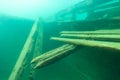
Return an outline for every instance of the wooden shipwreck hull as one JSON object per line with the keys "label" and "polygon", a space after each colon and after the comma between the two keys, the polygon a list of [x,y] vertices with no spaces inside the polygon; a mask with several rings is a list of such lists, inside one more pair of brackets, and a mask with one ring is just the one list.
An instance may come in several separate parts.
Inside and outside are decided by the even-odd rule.
{"label": "wooden shipwreck hull", "polygon": [[[113,80],[118,80],[120,79],[119,75],[120,75],[120,47],[120,28],[118,28],[119,22],[120,22],[118,19],[116,23],[115,24],[111,23],[113,25],[117,25],[117,26],[113,28],[110,24],[109,27],[107,24],[99,28],[91,27],[91,29],[89,32],[89,26],[83,26],[87,23],[92,25],[90,26],[97,25],[94,21],[92,23],[88,21],[82,22],[84,21],[78,23],[74,22],[74,24],[69,22],[63,22],[55,23],[57,22],[50,23],[46,23],[39,26],[35,24],[33,27],[34,32],[35,30],[37,31],[31,34],[33,35],[37,33],[38,37],[32,37],[28,39],[29,43],[26,42],[27,47],[23,48],[24,49],[22,50],[27,49],[27,50],[24,55],[24,57],[21,57],[17,60],[19,61],[15,64],[18,64],[20,60],[21,64],[17,67],[15,67],[15,68],[11,74],[11,76],[9,80],[15,79],[16,80],[23,80],[28,78],[28,80],[79,80],[108,80],[106,79]],[[25,73],[23,73],[21,67],[25,68],[23,69],[25,70],[29,70]],[[26,58],[26,54],[27,56],[31,53],[32,59],[30,56]],[[26,67],[22,64],[24,63],[30,67]],[[98,22],[96,20],[95,22],[100,23],[102,22],[99,19]],[[26,76],[22,78],[21,79],[21,74]],[[110,20],[103,20],[108,22],[112,20]],[[34,30],[35,25],[37,29]],[[28,63],[24,61],[29,60]],[[32,48],[32,51],[28,49]],[[19,73],[19,75],[16,74]]]}

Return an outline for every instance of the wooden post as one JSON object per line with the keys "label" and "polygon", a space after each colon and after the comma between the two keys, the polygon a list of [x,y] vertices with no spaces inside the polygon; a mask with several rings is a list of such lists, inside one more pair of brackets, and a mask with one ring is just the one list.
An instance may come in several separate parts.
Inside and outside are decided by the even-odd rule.
{"label": "wooden post", "polygon": [[17,61],[10,75],[8,80],[17,80],[17,78],[19,74],[18,74],[20,70],[21,72],[21,67],[23,67],[23,64],[26,57],[26,54],[27,56],[30,49],[31,45],[33,41],[34,36],[37,29],[38,19],[37,19],[33,26],[29,35],[23,48]]}

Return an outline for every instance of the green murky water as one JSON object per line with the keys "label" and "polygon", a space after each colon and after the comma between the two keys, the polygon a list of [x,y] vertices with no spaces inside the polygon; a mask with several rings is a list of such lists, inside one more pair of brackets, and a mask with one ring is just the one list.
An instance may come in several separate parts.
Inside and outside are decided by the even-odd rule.
{"label": "green murky water", "polygon": [[[60,60],[55,63],[43,68],[38,70],[34,70],[35,72],[34,76],[35,80],[120,80],[120,52],[118,51],[102,49],[94,47],[89,47],[79,46],[79,50],[76,51],[72,54]],[[80,1],[76,0],[74,1],[68,2],[71,1],[66,2],[60,3],[62,5],[58,7],[57,5],[57,0],[55,0],[55,2],[54,6],[50,7],[51,9],[52,7],[51,12],[53,8],[53,11],[49,15],[47,11],[42,11],[45,13],[41,13],[44,21],[45,21],[42,26],[43,26],[43,42],[42,53],[46,52],[60,46],[64,44],[64,43],[56,41],[50,40],[50,37],[55,36],[59,36],[61,31],[67,31],[65,30],[74,31],[88,31],[103,30],[103,29],[108,31],[111,30],[116,29],[120,29],[120,25],[119,14],[120,10],[117,8],[110,10],[93,13],[92,12],[79,14],[79,12],[77,14],[75,18],[71,17],[71,13],[75,13],[76,12],[71,12],[66,16],[59,19],[62,22],[57,22],[57,19],[43,17],[46,16],[55,16],[54,14],[59,11],[72,5],[73,2],[76,3]],[[0,69],[0,80],[8,80],[8,78],[15,64],[16,60],[17,60],[29,33],[34,22],[35,18],[41,16],[36,13],[39,12],[40,14],[39,9],[34,9],[38,11],[35,13],[27,15],[29,13],[27,12],[21,16],[15,17],[16,15],[12,14],[12,16],[10,16],[11,12],[8,17],[8,15],[3,15],[3,12],[0,16],[0,62],[1,60]],[[21,80],[32,80],[34,79],[30,78],[29,73],[30,64],[26,64],[25,67],[25,71],[21,73],[23,74],[21,76]],[[88,7],[93,7],[100,4],[107,3],[109,4],[109,0],[104,1],[94,0],[88,0],[88,3],[94,2]],[[119,1],[117,0],[111,0],[111,2],[117,2]],[[111,7],[118,3],[112,4],[114,5],[108,5]],[[63,5],[67,5],[65,4],[69,3],[70,4],[66,6],[62,6]],[[79,11],[79,6],[76,8]],[[3,8],[0,8],[1,12]],[[47,22],[49,21],[55,21],[53,22]],[[57,7],[55,8],[54,8],[56,5]],[[73,11],[77,11],[77,10],[73,10]],[[82,20],[86,19],[86,21]],[[50,0],[45,0],[48,1]],[[60,1],[58,0],[59,3]],[[45,3],[48,4],[50,3]],[[46,9],[49,7],[45,8]],[[22,17],[24,18],[19,18]],[[26,18],[28,19],[23,19]]]}

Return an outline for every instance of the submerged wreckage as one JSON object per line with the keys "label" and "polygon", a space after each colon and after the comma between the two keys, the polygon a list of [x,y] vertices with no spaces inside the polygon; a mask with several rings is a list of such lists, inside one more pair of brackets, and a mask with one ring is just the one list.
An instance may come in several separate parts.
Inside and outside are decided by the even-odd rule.
{"label": "submerged wreckage", "polygon": [[[37,20],[36,21],[33,26],[24,46],[9,78],[9,80],[40,80],[108,80],[106,79],[113,80],[119,80],[120,78],[120,67],[119,63],[120,59],[120,15],[114,13],[116,12],[120,12],[120,11],[117,6],[120,2],[115,1],[111,3],[105,4],[110,1],[108,0],[105,3],[101,1],[101,3],[97,6],[96,7],[94,1],[98,1],[96,0],[91,0],[93,3],[91,2],[89,5],[85,6],[82,5],[86,3],[85,2],[77,4],[69,10],[66,10],[66,9],[62,11],[57,14],[54,22],[44,22]],[[76,17],[78,13],[80,14],[84,12],[87,12],[88,14],[87,18],[84,20],[77,20]],[[67,15],[71,15],[70,19],[69,21]],[[106,13],[102,13],[105,12],[106,10]],[[82,8],[85,7],[84,9]],[[63,74],[66,73],[68,74]]]}

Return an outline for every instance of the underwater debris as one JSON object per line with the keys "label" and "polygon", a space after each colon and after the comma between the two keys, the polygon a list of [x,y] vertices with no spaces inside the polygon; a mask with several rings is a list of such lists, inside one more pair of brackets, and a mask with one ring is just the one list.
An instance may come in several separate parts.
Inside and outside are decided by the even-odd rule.
{"label": "underwater debris", "polygon": [[94,35],[98,34],[100,35],[103,34],[109,34],[107,35],[112,34],[116,34],[114,35],[119,34],[120,36],[120,29],[115,29],[113,30],[102,30],[90,31],[63,31],[59,33],[62,34],[96,34]]}
{"label": "underwater debris", "polygon": [[39,56],[34,58],[31,62],[32,63],[36,63],[36,66],[35,64],[34,69],[39,69],[53,63],[65,57],[66,56],[71,54],[70,50],[71,51],[73,51],[76,47],[76,46],[71,44],[67,44],[62,46],[47,52]]}
{"label": "underwater debris", "polygon": [[101,41],[89,40],[81,39],[77,39],[65,38],[61,38],[53,37],[50,39],[60,41],[72,44],[77,45],[81,45],[85,46],[96,47],[109,49],[114,50],[119,50],[120,52],[120,43],[118,42],[113,42]]}
{"label": "underwater debris", "polygon": [[72,37],[79,38],[92,39],[96,39],[103,40],[107,40],[120,41],[120,35],[113,35],[115,34],[111,35],[113,34],[109,35],[111,34],[107,35],[109,34],[105,35],[101,35],[100,33],[100,35],[96,34],[98,35],[93,34],[95,35],[89,34],[61,34],[62,37]]}
{"label": "underwater debris", "polygon": [[[109,42],[105,41],[91,40],[86,40],[86,38],[93,39],[103,39],[107,40],[111,39],[112,40],[116,40],[114,39],[120,40],[120,35],[116,35],[116,34],[120,34],[119,29],[116,30],[113,30],[109,31],[105,30],[91,31],[80,31],[82,32],[78,31],[63,31],[61,32],[61,36],[66,37],[70,37],[68,38],[61,38],[53,37],[50,39],[60,41],[68,43],[68,44],[62,46],[47,52],[39,56],[34,58],[31,62],[31,63],[35,63],[34,69],[39,69],[55,62],[61,59],[62,58],[63,58],[67,55],[72,54],[67,52],[74,50],[77,45],[80,45],[93,47],[104,48],[113,50],[117,50],[120,51],[120,43],[118,42]],[[77,39],[69,38],[71,37],[75,37]],[[84,39],[79,39],[82,38]]]}
{"label": "underwater debris", "polygon": [[8,80],[19,80],[17,79],[21,77],[19,75],[21,74],[19,73],[23,73],[19,71],[21,71],[21,67],[25,66],[23,64],[25,63],[26,55],[29,55],[27,54],[31,53],[34,41],[35,41],[33,37],[35,36],[35,32],[37,31],[38,26],[37,25],[39,20],[37,19],[33,25],[33,26],[27,39],[22,50],[16,63],[10,75]]}

